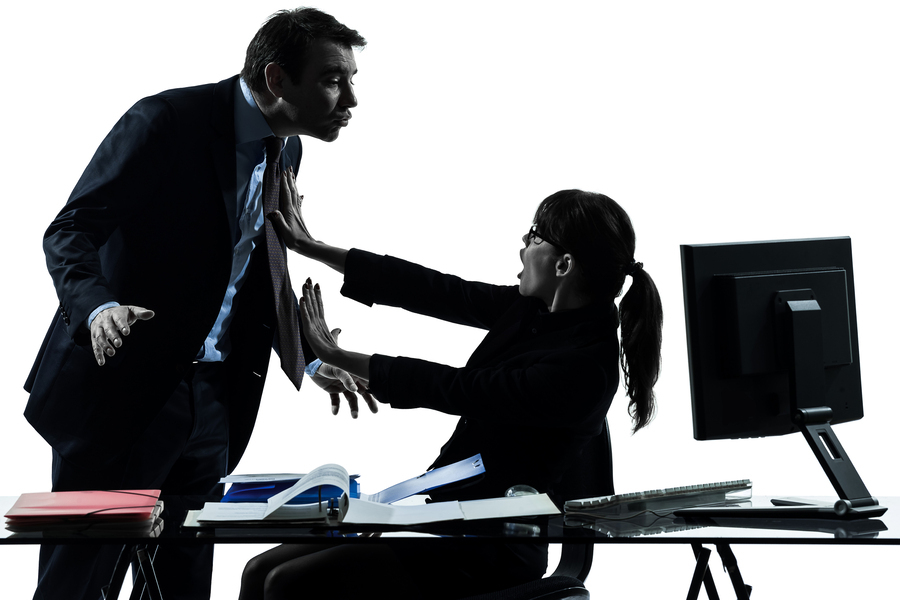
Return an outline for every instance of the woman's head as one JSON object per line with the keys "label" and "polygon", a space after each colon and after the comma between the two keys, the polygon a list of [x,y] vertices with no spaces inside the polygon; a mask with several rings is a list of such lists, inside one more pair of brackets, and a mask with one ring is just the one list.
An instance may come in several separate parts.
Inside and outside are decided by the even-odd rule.
{"label": "woman's head", "polygon": [[540,205],[535,214],[533,231],[536,240],[547,241],[561,254],[571,254],[577,267],[576,274],[583,292],[594,300],[609,302],[621,292],[626,276],[634,260],[635,236],[631,221],[626,212],[612,199],[602,194],[575,190],[563,190],[549,196]]}
{"label": "woman's head", "polygon": [[564,190],[547,197],[537,209],[532,230],[524,238],[527,247],[521,252],[524,268],[521,276],[520,293],[545,299],[553,289],[559,299],[561,286],[568,286],[567,297],[576,296],[581,303],[598,302],[607,305],[620,295],[627,275],[631,275],[633,279],[628,291],[619,304],[621,335],[620,361],[635,431],[647,425],[655,410],[654,386],[659,376],[661,357],[661,341],[663,317],[661,302],[655,283],[640,263],[634,263],[635,233],[629,216],[617,203],[605,195],[577,190]]}

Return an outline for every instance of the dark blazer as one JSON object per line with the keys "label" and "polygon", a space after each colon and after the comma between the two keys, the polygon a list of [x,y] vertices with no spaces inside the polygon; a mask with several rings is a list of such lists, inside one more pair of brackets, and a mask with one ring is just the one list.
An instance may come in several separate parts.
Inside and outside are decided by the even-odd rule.
{"label": "dark blazer", "polygon": [[430,492],[434,500],[501,497],[510,485],[527,484],[559,500],[613,493],[610,450],[605,418],[618,386],[618,361],[617,312],[613,304],[551,314],[538,299],[521,297],[516,286],[498,286],[466,281],[401,260],[352,250],[347,258],[343,294],[366,304],[385,304],[464,325],[487,329],[488,333],[462,369],[415,359],[374,355],[370,362],[370,388],[376,398],[396,408],[429,408],[461,417],[452,438],[444,445],[433,467],[444,466],[481,452],[486,471],[482,479]]}
{"label": "dark blazer", "polygon": [[[234,92],[237,76],[218,83],[167,91],[139,101],[121,118],[101,144],[61,212],[45,232],[44,247],[48,268],[60,300],[60,310],[53,320],[24,388],[31,393],[24,416],[61,455],[74,462],[91,462],[99,466],[120,459],[177,386],[191,364],[216,319],[229,279],[236,235]],[[227,361],[230,388],[240,401],[229,404],[230,432],[229,469],[236,465],[248,441],[255,419],[270,356],[275,318],[264,243],[252,255],[248,279],[236,299],[230,332],[233,350]],[[136,324],[121,350],[101,368],[95,363],[85,322],[92,309],[109,300],[149,308],[157,313],[151,320]],[[281,160],[298,170],[301,154],[299,139],[290,138]]]}

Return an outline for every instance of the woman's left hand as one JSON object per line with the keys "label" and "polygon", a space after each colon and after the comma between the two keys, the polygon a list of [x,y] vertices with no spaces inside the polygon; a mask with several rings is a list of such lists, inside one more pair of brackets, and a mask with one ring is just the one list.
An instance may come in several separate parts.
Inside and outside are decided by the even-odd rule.
{"label": "woman's left hand", "polygon": [[[304,338],[316,354],[324,363],[348,372],[358,380],[368,381],[370,355],[347,351],[340,348],[335,337],[324,319],[324,309],[321,292],[318,284],[313,284],[309,278],[304,284],[300,302],[301,310],[301,322]],[[364,396],[371,409],[374,404],[366,389]]]}
{"label": "woman's left hand", "polygon": [[319,285],[312,283],[311,279],[307,279],[302,288],[302,294],[300,302],[302,319],[301,320],[304,338],[321,360],[326,363],[334,364],[334,356],[340,349],[330,329],[324,319],[324,308]]}

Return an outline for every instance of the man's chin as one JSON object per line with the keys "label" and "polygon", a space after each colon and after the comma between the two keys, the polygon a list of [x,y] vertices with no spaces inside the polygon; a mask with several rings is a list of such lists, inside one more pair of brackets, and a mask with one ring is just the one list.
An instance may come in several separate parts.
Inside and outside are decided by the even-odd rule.
{"label": "man's chin", "polygon": [[338,127],[317,132],[311,131],[307,131],[296,134],[299,135],[304,135],[325,142],[330,142],[334,141],[338,138],[342,128]]}
{"label": "man's chin", "polygon": [[332,142],[338,139],[340,133],[340,129],[336,129],[338,130],[330,131],[324,135],[319,137],[320,140],[326,142]]}

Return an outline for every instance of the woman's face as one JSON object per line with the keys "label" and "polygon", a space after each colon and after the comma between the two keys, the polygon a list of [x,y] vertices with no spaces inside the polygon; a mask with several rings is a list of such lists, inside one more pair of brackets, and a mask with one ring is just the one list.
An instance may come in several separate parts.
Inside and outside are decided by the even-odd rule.
{"label": "woman's face", "polygon": [[520,258],[523,264],[523,270],[517,275],[520,280],[519,291],[522,296],[539,298],[545,302],[549,308],[552,304],[556,291],[558,280],[556,276],[556,265],[563,251],[541,237],[533,230],[523,236],[524,248],[520,250]]}

